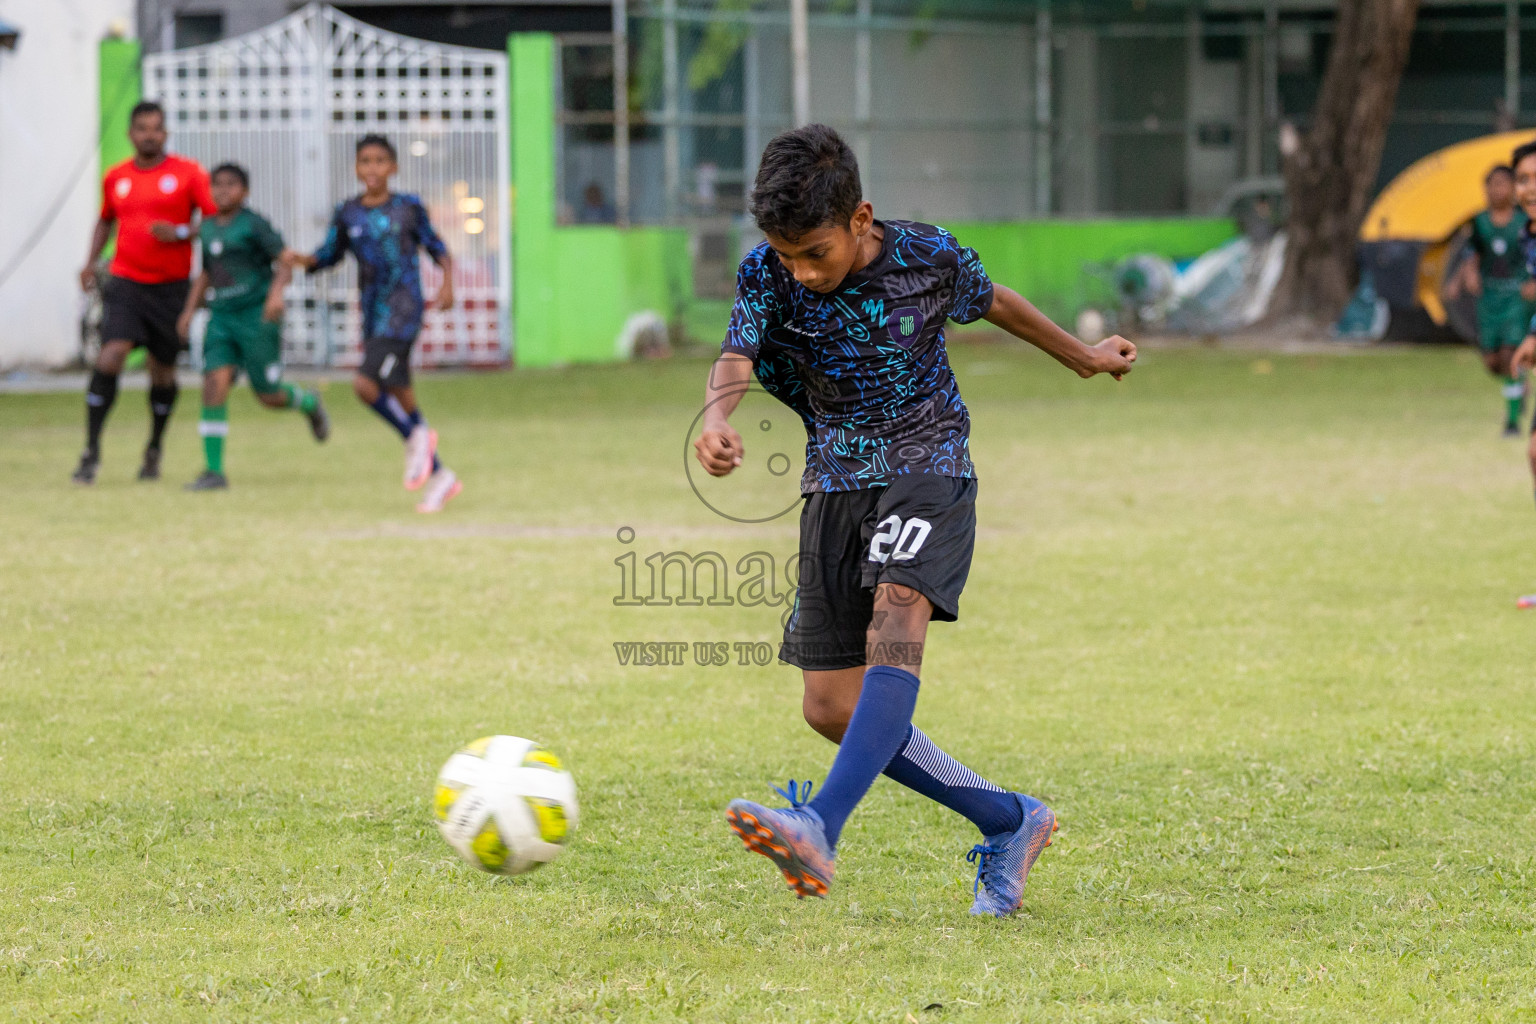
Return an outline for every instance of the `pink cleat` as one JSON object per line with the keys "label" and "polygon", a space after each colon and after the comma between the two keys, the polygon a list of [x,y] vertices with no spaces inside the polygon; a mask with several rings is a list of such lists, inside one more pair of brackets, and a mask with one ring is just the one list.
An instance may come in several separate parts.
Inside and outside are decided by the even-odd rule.
{"label": "pink cleat", "polygon": [[440,512],[448,502],[462,491],[462,483],[451,469],[445,466],[431,474],[421,501],[417,504],[416,509],[419,513],[428,514]]}
{"label": "pink cleat", "polygon": [[405,463],[403,485],[408,490],[419,490],[433,474],[433,465],[437,448],[437,433],[423,424],[415,427],[406,441]]}

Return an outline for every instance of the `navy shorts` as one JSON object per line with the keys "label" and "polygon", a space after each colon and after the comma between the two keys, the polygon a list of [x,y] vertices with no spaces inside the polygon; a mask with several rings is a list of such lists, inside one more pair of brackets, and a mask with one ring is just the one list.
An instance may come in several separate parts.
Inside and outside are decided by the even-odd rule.
{"label": "navy shorts", "polygon": [[933,621],[956,621],[961,597],[974,552],[976,480],[909,473],[888,486],[858,491],[810,494],[804,501],[800,524],[799,576],[794,608],[785,629],[779,659],[806,670],[831,670],[866,665],[866,637],[873,613],[874,588],[880,583],[898,584],[913,589],[933,603]]}
{"label": "navy shorts", "polygon": [[410,358],[416,339],[372,338],[363,341],[363,359],[356,372],[387,388],[405,388],[411,386]]}

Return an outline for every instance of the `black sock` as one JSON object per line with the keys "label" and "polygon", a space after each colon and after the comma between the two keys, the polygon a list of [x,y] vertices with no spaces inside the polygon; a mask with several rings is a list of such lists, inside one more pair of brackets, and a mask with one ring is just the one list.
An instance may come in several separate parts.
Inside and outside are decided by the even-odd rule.
{"label": "black sock", "polygon": [[108,415],[117,395],[118,379],[117,375],[104,373],[99,370],[93,370],[86,394],[87,416],[87,450],[94,455],[99,455],[100,435]]}
{"label": "black sock", "polygon": [[149,402],[152,415],[152,430],[148,447],[159,450],[164,431],[170,417],[179,389],[175,383],[168,386],[152,386],[149,391]]}

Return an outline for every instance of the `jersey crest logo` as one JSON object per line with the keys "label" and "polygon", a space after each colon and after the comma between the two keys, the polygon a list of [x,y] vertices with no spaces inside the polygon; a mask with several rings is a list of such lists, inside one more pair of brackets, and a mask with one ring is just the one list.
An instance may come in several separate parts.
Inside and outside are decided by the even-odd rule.
{"label": "jersey crest logo", "polygon": [[1492,242],[1491,248],[1494,253],[1499,256],[1505,255],[1507,248],[1507,243],[1505,239],[1501,237],[1496,237]]}
{"label": "jersey crest logo", "polygon": [[168,195],[174,193],[178,185],[178,180],[174,175],[169,173],[162,176],[159,180],[159,188],[161,192]]}
{"label": "jersey crest logo", "polygon": [[117,198],[122,199],[127,197],[131,190],[131,183],[129,179],[125,178],[120,178],[115,185],[115,191]]}
{"label": "jersey crest logo", "polygon": [[216,239],[209,244],[209,251],[212,256],[217,257],[223,254],[224,246],[222,240]]}
{"label": "jersey crest logo", "polygon": [[904,347],[910,347],[921,334],[925,320],[921,310],[916,307],[903,307],[894,311],[887,322],[888,332],[893,342]]}

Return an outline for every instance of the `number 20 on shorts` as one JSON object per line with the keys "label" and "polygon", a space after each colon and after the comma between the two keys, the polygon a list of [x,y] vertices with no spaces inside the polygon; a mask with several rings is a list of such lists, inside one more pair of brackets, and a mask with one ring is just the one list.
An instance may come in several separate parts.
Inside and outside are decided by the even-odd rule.
{"label": "number 20 on shorts", "polygon": [[889,561],[906,561],[914,558],[931,531],[931,525],[928,521],[913,517],[904,521],[896,515],[891,515],[879,523],[877,530],[870,543],[869,560],[883,564]]}

